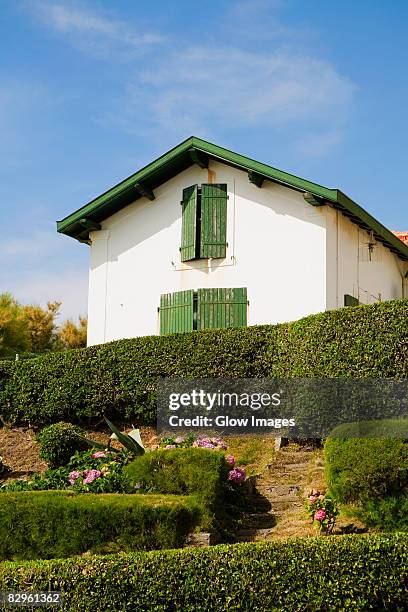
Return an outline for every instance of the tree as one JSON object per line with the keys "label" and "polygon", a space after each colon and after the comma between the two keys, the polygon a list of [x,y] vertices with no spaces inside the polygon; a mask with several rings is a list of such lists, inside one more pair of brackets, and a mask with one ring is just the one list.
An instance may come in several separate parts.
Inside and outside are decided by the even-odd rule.
{"label": "tree", "polygon": [[17,353],[29,350],[30,346],[30,341],[27,327],[25,314],[21,305],[16,301],[10,293],[4,293],[0,295],[0,357],[9,357],[13,356]]}
{"label": "tree", "polygon": [[47,302],[47,309],[44,309],[37,305],[28,305],[23,308],[25,314],[26,322],[29,338],[30,350],[35,353],[39,353],[56,348],[55,344],[56,340],[56,327],[55,320],[59,313],[61,302]]}
{"label": "tree", "polygon": [[61,327],[58,332],[59,339],[65,349],[78,348],[86,347],[87,341],[87,319],[79,316],[79,325],[77,326],[71,319],[67,319]]}

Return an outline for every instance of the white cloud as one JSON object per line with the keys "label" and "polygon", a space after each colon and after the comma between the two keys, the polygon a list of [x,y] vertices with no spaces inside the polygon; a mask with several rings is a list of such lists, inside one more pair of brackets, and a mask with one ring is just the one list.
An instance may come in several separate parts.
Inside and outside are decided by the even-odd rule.
{"label": "white cloud", "polygon": [[122,120],[130,124],[142,112],[149,108],[149,125],[164,133],[171,133],[184,136],[191,133],[201,134],[219,126],[238,129],[248,126],[262,126],[267,130],[274,127],[304,125],[310,126],[317,123],[323,131],[327,125],[338,130],[347,116],[354,93],[354,85],[348,78],[340,74],[329,62],[310,56],[302,56],[283,50],[268,52],[252,52],[226,47],[191,46],[183,51],[168,56],[159,66],[138,75],[138,80],[128,88],[126,100],[122,103]]}
{"label": "white cloud", "polygon": [[73,2],[45,0],[29,0],[27,6],[36,19],[56,33],[64,36],[73,44],[79,48],[100,57],[111,56],[114,52],[116,57],[128,60],[157,44],[163,42],[164,38],[161,34],[148,30],[145,24],[140,23],[134,28],[124,21],[116,18],[113,14],[103,14],[95,3]]}

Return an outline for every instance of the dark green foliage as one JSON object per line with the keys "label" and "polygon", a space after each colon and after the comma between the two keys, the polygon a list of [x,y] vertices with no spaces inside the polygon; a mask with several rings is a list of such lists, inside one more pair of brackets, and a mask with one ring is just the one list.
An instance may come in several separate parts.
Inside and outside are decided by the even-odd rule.
{"label": "dark green foliage", "polygon": [[160,548],[170,548],[182,545],[186,534],[198,523],[200,512],[194,500],[181,497],[148,495],[144,496],[135,495],[95,494],[80,495],[61,491],[3,493],[0,497],[0,559],[27,559],[63,557],[82,553],[89,550],[96,552],[115,551],[148,550]]}
{"label": "dark green foliage", "polygon": [[37,436],[37,440],[40,445],[40,457],[46,461],[52,467],[59,467],[67,464],[73,455],[78,451],[85,450],[89,446],[82,437],[84,433],[81,428],[70,423],[60,422],[45,427]]}
{"label": "dark green foliage", "polygon": [[327,469],[327,476],[330,489],[338,501],[348,503],[375,499],[400,494],[408,484],[408,444],[404,440],[380,438],[376,439],[364,438],[352,438],[348,439],[330,438],[325,442],[325,454]]}
{"label": "dark green foliage", "polygon": [[138,457],[124,469],[134,484],[143,483],[143,489],[154,492],[197,496],[203,504],[212,510],[223,503],[225,497],[227,477],[229,469],[222,452],[199,448],[183,448],[172,450],[157,450]]}
{"label": "dark green foliage", "polygon": [[62,611],[91,612],[113,612],[124,610],[176,612],[287,611],[294,612],[340,610],[404,610],[407,605],[406,578],[408,571],[408,538],[402,535],[353,536],[300,539],[274,543],[225,545],[202,549],[157,552],[24,563],[2,563],[0,570],[0,591],[30,590],[35,591],[57,590],[63,592],[65,599]]}
{"label": "dark green foliage", "polygon": [[408,441],[401,439],[371,438],[329,438],[325,444],[326,471],[329,487],[338,501],[354,504],[353,511],[364,520],[367,525],[389,531],[408,531]]}
{"label": "dark green foliage", "polygon": [[363,503],[360,508],[356,510],[356,514],[370,527],[374,527],[387,532],[393,531],[408,532],[408,495],[401,495],[398,497],[387,497],[383,499],[370,500]]}
{"label": "dark green foliage", "polygon": [[346,308],[311,316],[293,323],[271,326],[213,330],[163,336],[141,337],[63,353],[50,353],[37,358],[19,362],[0,363],[0,417],[10,424],[22,423],[41,424],[62,420],[87,422],[99,419],[104,414],[115,419],[137,421],[138,425],[155,423],[157,380],[166,377],[249,377],[387,377],[402,378],[408,376],[407,346],[408,342],[408,299],[352,308]]}

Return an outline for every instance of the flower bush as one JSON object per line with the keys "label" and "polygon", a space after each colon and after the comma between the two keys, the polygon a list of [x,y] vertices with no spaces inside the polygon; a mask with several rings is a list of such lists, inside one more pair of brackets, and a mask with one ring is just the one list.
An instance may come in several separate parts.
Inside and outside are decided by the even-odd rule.
{"label": "flower bush", "polygon": [[130,492],[131,487],[130,482],[123,469],[132,457],[130,453],[124,450],[119,452],[89,450],[84,452],[78,452],[74,454],[67,466],[56,469],[49,469],[41,475],[36,475],[31,481],[16,480],[0,487],[0,491],[43,490],[56,489],[60,490],[71,489],[79,493],[123,493]]}
{"label": "flower bush", "polygon": [[240,484],[244,482],[246,478],[246,473],[244,469],[242,468],[236,467],[229,471],[228,476],[228,480],[234,482],[232,483],[236,483]]}
{"label": "flower bush", "polygon": [[[228,447],[224,440],[218,437],[209,437],[192,433],[185,436],[167,437],[163,439],[160,444],[160,447],[166,450],[173,450],[179,448],[199,448],[222,451],[226,451]],[[230,454],[225,457],[227,465],[231,468],[228,474],[228,481],[231,483],[242,484],[246,479],[246,471],[242,468],[235,467],[235,458]]]}
{"label": "flower bush", "polygon": [[332,532],[338,513],[338,508],[336,503],[330,496],[319,493],[319,491],[313,490],[310,494],[305,505],[306,510],[311,519],[313,525],[322,533],[328,534]]}

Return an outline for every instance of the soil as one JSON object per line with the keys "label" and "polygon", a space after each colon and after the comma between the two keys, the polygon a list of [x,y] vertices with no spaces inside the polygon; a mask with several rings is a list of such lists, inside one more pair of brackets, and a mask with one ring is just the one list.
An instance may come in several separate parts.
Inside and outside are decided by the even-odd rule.
{"label": "soil", "polygon": [[[35,439],[37,431],[30,428],[10,428],[4,427],[0,429],[0,455],[3,459],[3,463],[8,469],[7,473],[3,475],[2,482],[18,478],[27,479],[36,473],[44,472],[48,466],[39,456],[39,446]],[[149,427],[141,427],[140,430],[142,441],[146,448],[154,448],[157,444],[158,440],[155,430]],[[96,431],[92,430],[86,430],[86,437],[101,443],[108,443],[111,431],[107,428]],[[112,446],[121,447],[120,443],[113,442]]]}

